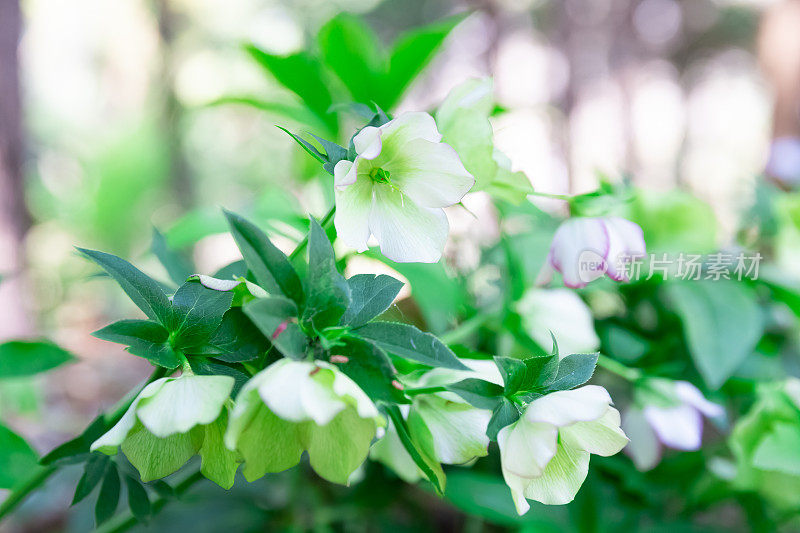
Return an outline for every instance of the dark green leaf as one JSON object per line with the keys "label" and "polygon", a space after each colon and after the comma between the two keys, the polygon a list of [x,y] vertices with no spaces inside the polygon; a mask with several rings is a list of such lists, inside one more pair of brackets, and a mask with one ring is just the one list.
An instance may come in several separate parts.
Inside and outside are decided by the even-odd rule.
{"label": "dark green leaf", "polygon": [[350,277],[347,281],[351,292],[351,302],[342,319],[342,324],[357,328],[365,324],[388,309],[403,286],[402,282],[388,275],[361,274]]}
{"label": "dark green leaf", "polygon": [[204,345],[219,326],[226,311],[230,308],[234,294],[230,291],[219,291],[207,288],[197,281],[190,281],[183,284],[173,296],[173,321],[170,328],[174,335],[175,348],[182,349]]}
{"label": "dark green leaf", "polygon": [[495,408],[491,418],[487,427],[487,435],[491,440],[496,441],[498,432],[505,427],[519,420],[520,414],[516,406],[506,398],[502,398],[500,402]]}
{"label": "dark green leaf", "polygon": [[505,394],[510,395],[520,390],[525,384],[527,373],[527,367],[523,361],[518,359],[507,357],[495,356],[494,360],[499,370],[505,385]]}
{"label": "dark green leaf", "polygon": [[575,354],[569,355],[560,360],[557,374],[552,381],[543,384],[550,390],[568,390],[581,385],[590,379],[593,375],[598,358],[598,353],[590,354]]}
{"label": "dark green leaf", "polygon": [[310,220],[310,228],[308,240],[309,256],[309,264],[307,290],[308,296],[302,319],[305,323],[309,323],[318,331],[325,328],[338,325],[350,302],[350,288],[346,280],[337,269],[333,249],[324,231],[313,217]]}
{"label": "dark green leaf", "polygon": [[170,369],[180,366],[181,362],[177,355],[167,341],[169,335],[166,329],[158,323],[152,321],[131,319],[118,321],[107,326],[91,334],[102,340],[128,345],[128,351],[133,354],[146,359],[157,365]]}
{"label": "dark green leaf", "polygon": [[190,261],[177,251],[169,247],[165,238],[156,228],[154,228],[151,246],[151,250],[165,268],[170,278],[176,285],[180,286],[188,277],[194,273],[194,269]]}
{"label": "dark green leaf", "polygon": [[732,375],[752,351],[763,334],[764,320],[752,290],[742,282],[720,280],[719,281],[671,282],[665,285],[669,303],[680,317],[683,324],[684,334],[692,357],[697,368],[710,388],[718,388]]}
{"label": "dark green leaf", "polygon": [[244,312],[260,330],[284,356],[296,359],[301,359],[305,356],[305,352],[308,345],[308,339],[296,322],[297,308],[291,300],[278,297],[260,298],[250,302],[243,307]]}
{"label": "dark green leaf", "polygon": [[310,155],[323,165],[328,163],[328,159],[326,155],[321,153],[314,145],[283,127],[277,126],[280,129],[286,133]]}
{"label": "dark green leaf", "polygon": [[381,402],[381,408],[390,419],[393,424],[404,447],[414,462],[433,485],[438,494],[443,494],[445,486],[445,475],[439,462],[435,459],[430,432],[425,425],[420,416],[415,418],[415,432],[412,436],[409,426],[399,410],[398,406]]}
{"label": "dark green leaf", "polygon": [[302,307],[305,297],[300,279],[286,256],[270,242],[266,234],[253,224],[236,214],[226,211],[225,214],[231,227],[231,231],[249,269],[253,274],[257,283],[266,290],[274,295],[282,294],[294,301],[298,306]]}
{"label": "dark green leaf", "polygon": [[81,501],[93,491],[103,478],[111,458],[105,454],[97,453],[91,454],[84,467],[84,472],[77,485],[71,505],[74,505]]}
{"label": "dark green leaf", "polygon": [[164,324],[168,324],[171,316],[171,306],[168,298],[160,284],[123,259],[110,254],[86,249],[78,248],[80,252],[103,268],[109,275],[113,277],[136,305],[150,318]]}
{"label": "dark green leaf", "polygon": [[258,330],[240,308],[232,308],[226,312],[220,325],[214,333],[206,346],[198,354],[209,355],[218,360],[231,363],[250,361],[257,358],[267,350],[270,344],[266,337]]}
{"label": "dark green leaf", "polygon": [[30,476],[39,468],[37,454],[23,438],[8,428],[0,424],[0,489],[11,489]]}
{"label": "dark green leaf", "polygon": [[324,80],[321,66],[318,60],[305,53],[300,53],[283,57],[277,56],[267,53],[251,44],[246,47],[246,51],[282,85],[299,96],[303,101],[333,132],[336,128],[336,118],[328,113],[332,100],[328,87],[328,83]]}
{"label": "dark green leaf", "polygon": [[10,341],[0,344],[0,379],[5,378],[28,376],[48,371],[61,365],[76,360],[73,355],[60,347],[48,341],[42,340],[38,341]]}
{"label": "dark green leaf", "polygon": [[498,402],[502,399],[503,393],[503,387],[496,384],[475,378],[468,378],[461,381],[447,385],[447,389],[456,394],[475,407],[481,409],[496,409]]}
{"label": "dark green leaf", "polygon": [[157,480],[148,484],[160,497],[167,500],[174,499],[176,495],[174,488],[164,481],[162,480]]}
{"label": "dark green leaf", "polygon": [[131,513],[135,518],[141,522],[146,522],[151,515],[151,503],[146,491],[140,482],[131,476],[127,475],[124,477],[128,495],[128,502]]}
{"label": "dark green leaf", "polygon": [[464,15],[458,15],[424,27],[415,29],[401,36],[394,45],[390,55],[389,66],[389,74],[384,84],[388,92],[385,101],[376,100],[383,107],[387,109],[393,108],[400,98],[405,90],[430,61],[453,28],[464,19]]}
{"label": "dark green leaf", "polygon": [[235,279],[247,276],[247,266],[244,260],[237,260],[219,269],[212,277],[219,279]]}
{"label": "dark green leaf", "polygon": [[394,403],[407,403],[404,394],[391,383],[396,379],[394,369],[386,353],[372,343],[353,337],[343,338],[344,345],[336,348],[335,352],[348,358],[348,363],[337,363],[336,366],[362,388],[373,401],[381,400]]}
{"label": "dark green leaf", "polygon": [[111,462],[106,471],[95,508],[95,515],[96,525],[98,526],[107,521],[114,513],[118,506],[120,494],[120,479],[115,465]]}
{"label": "dark green leaf", "polygon": [[414,326],[402,323],[388,322],[371,322],[353,331],[363,338],[375,341],[383,349],[398,356],[410,359],[434,367],[441,367],[462,370],[469,370],[444,343],[431,334],[422,332]]}
{"label": "dark green leaf", "polygon": [[232,397],[235,397],[244,385],[250,378],[247,374],[243,372],[236,367],[230,365],[212,361],[202,357],[196,357],[191,360],[191,365],[194,372],[199,375],[221,375],[233,377],[235,381],[234,388],[232,392]]}
{"label": "dark green leaf", "polygon": [[531,357],[523,361],[527,369],[525,381],[522,387],[524,391],[535,387],[539,387],[545,383],[554,380],[558,372],[559,366],[559,356],[555,353],[548,355]]}

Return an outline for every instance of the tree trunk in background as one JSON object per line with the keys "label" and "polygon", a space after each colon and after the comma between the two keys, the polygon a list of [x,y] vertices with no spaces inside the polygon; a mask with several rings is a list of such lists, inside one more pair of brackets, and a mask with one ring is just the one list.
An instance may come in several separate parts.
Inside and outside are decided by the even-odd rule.
{"label": "tree trunk in background", "polygon": [[24,173],[23,169],[24,147],[18,49],[21,27],[21,12],[18,0],[0,0],[0,274],[4,278],[0,283],[0,338],[23,335],[30,332],[24,285],[24,236],[30,225],[30,218],[24,198]]}

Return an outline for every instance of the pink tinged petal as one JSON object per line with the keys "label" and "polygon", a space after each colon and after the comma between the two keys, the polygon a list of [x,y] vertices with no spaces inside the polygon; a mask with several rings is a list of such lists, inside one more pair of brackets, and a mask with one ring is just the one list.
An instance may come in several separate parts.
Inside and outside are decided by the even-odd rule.
{"label": "pink tinged petal", "polygon": [[373,200],[373,186],[370,180],[363,178],[346,187],[335,187],[334,192],[336,208],[334,223],[338,237],[348,246],[355,249],[359,252],[365,252],[368,248],[367,244],[370,234],[369,221]]}
{"label": "pink tinged petal", "polygon": [[690,451],[699,449],[701,445],[702,431],[702,419],[700,413],[694,407],[685,404],[675,407],[664,408],[651,406],[644,407],[644,415],[662,443],[671,448]]}
{"label": "pink tinged petal", "polygon": [[566,286],[573,288],[582,288],[589,282],[602,276],[606,269],[606,261],[609,245],[609,240],[605,226],[599,218],[571,218],[562,223],[554,235],[549,254],[553,267],[562,274]]}
{"label": "pink tinged petal", "polygon": [[445,207],[458,203],[475,184],[475,179],[464,167],[458,155],[451,146],[441,143],[435,143],[422,139],[416,139],[406,143],[401,153],[382,166],[389,172],[393,183],[420,206],[429,207]]}
{"label": "pink tinged petal", "polygon": [[359,158],[357,157],[355,162],[347,160],[340,160],[334,167],[334,185],[337,187],[343,187],[351,185],[355,183],[357,179]]}
{"label": "pink tinged petal", "polygon": [[535,285],[540,286],[545,286],[549,284],[552,280],[555,272],[555,270],[552,264],[551,254],[549,252],[544,264],[539,272],[535,281]]}
{"label": "pink tinged petal", "polygon": [[449,225],[443,210],[420,207],[409,198],[387,186],[378,186],[374,188],[375,199],[369,219],[369,228],[380,244],[382,253],[388,258],[397,262],[417,262],[434,263],[440,259],[448,235]]}
{"label": "pink tinged petal", "polygon": [[382,147],[382,132],[379,128],[371,126],[366,126],[352,139],[357,153],[361,157],[368,160],[372,160],[380,155]]}
{"label": "pink tinged petal", "polygon": [[725,411],[721,405],[708,401],[703,395],[699,389],[690,383],[685,381],[676,381],[674,387],[676,396],[683,402],[695,408],[709,418],[717,418],[725,415]]}
{"label": "pink tinged petal", "polygon": [[565,443],[560,443],[556,454],[547,466],[543,475],[532,480],[525,490],[525,497],[549,505],[563,505],[572,501],[583,483],[588,473],[590,454],[586,451],[570,446]]}
{"label": "pink tinged petal", "polygon": [[593,454],[604,456],[610,456],[620,452],[630,441],[620,427],[621,422],[619,413],[614,407],[608,407],[606,412],[599,420],[586,422],[579,422],[561,429],[560,434],[565,443],[569,444]]}
{"label": "pink tinged petal", "polygon": [[635,223],[620,217],[610,217],[603,219],[609,238],[609,246],[607,256],[607,274],[616,281],[630,281],[621,263],[632,258],[645,256],[646,250],[642,229]]}
{"label": "pink tinged petal", "polygon": [[587,385],[576,389],[553,392],[535,400],[530,404],[523,415],[527,421],[548,423],[561,428],[578,422],[594,421],[600,419],[606,412],[612,401],[609,394],[603,387],[595,385]]}
{"label": "pink tinged petal", "polygon": [[646,418],[642,410],[636,408],[627,410],[622,420],[622,428],[630,440],[625,452],[630,456],[638,470],[645,471],[652,469],[659,463],[661,455],[661,446],[655,433]]}

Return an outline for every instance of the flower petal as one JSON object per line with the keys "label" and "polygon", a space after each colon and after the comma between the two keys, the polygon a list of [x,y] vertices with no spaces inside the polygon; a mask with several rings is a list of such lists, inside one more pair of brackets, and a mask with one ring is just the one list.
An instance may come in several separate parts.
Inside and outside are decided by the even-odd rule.
{"label": "flower petal", "polygon": [[329,481],[345,485],[349,483],[351,476],[367,457],[372,440],[376,432],[376,425],[374,420],[361,418],[353,407],[344,410],[325,426],[313,426],[309,431],[307,448],[310,464],[317,474]]}
{"label": "flower petal", "polygon": [[380,244],[382,253],[389,259],[399,262],[418,262],[433,263],[440,259],[447,237],[449,225],[443,210],[437,208],[433,209],[418,206],[409,198],[385,185],[374,189],[375,200],[369,219],[369,227]]}
{"label": "flower petal", "polygon": [[446,207],[460,202],[463,197],[474,185],[475,179],[464,167],[459,157],[453,148],[447,144],[430,142],[422,139],[415,139],[405,144],[403,151],[382,167],[390,173],[393,183],[417,204],[426,207]]}
{"label": "flower petal", "polygon": [[368,240],[370,235],[369,220],[373,202],[373,184],[367,179],[360,179],[345,187],[334,187],[336,210],[334,222],[338,237],[348,246],[355,249],[359,252],[365,252],[368,248]]}
{"label": "flower petal", "polygon": [[623,264],[632,258],[645,256],[646,248],[642,228],[633,222],[619,217],[608,217],[603,219],[609,238],[609,245],[607,255],[607,273],[609,277],[618,281],[629,281]]}
{"label": "flower petal", "polygon": [[423,476],[422,472],[410,456],[402,443],[392,422],[390,421],[385,433],[382,437],[373,444],[370,450],[370,458],[374,461],[378,461],[391,468],[397,475],[401,479],[407,483],[415,483],[420,480]]}
{"label": "flower petal", "polygon": [[636,467],[641,471],[646,471],[655,467],[659,463],[661,452],[660,445],[655,433],[640,409],[632,408],[625,412],[622,422],[622,426],[630,441],[625,450],[631,457]]}
{"label": "flower petal", "polygon": [[200,427],[194,428],[187,433],[181,433],[173,434],[166,438],[158,438],[147,430],[141,423],[137,423],[121,446],[121,450],[138,471],[143,482],[147,482],[165,477],[177,471],[198,452],[202,443],[204,429]]}
{"label": "flower petal", "polygon": [[630,441],[620,427],[620,413],[614,407],[608,407],[606,412],[599,420],[584,422],[579,422],[560,429],[560,436],[569,444],[597,455],[610,456],[620,452]]}
{"label": "flower petal", "polygon": [[705,398],[700,390],[691,383],[684,381],[676,381],[674,386],[675,393],[679,399],[695,408],[709,418],[714,418],[721,417],[726,413],[721,405],[709,401]]}
{"label": "flower petal", "polygon": [[595,421],[601,418],[606,412],[611,402],[611,398],[605,388],[595,385],[587,385],[576,389],[553,392],[535,400],[529,405],[523,416],[527,421],[548,423],[561,428],[578,422]]}
{"label": "flower petal", "polygon": [[525,420],[520,420],[515,423],[500,430],[497,439],[501,455],[501,463],[503,471],[522,478],[530,479],[540,476],[548,463],[556,453],[557,438],[558,434],[557,428],[552,425],[544,423],[531,423]]}
{"label": "flower petal", "polygon": [[435,121],[432,116],[424,112],[405,112],[379,128],[382,130],[381,137],[383,143],[382,160],[389,160],[407,143],[415,139],[422,139],[436,143],[441,142],[441,136],[437,128]]}
{"label": "flower petal", "polygon": [[683,450],[696,450],[700,448],[702,435],[702,419],[698,410],[689,405],[684,404],[679,406],[664,408],[652,406],[645,407],[644,412],[646,418],[662,443],[672,448]]}
{"label": "flower petal", "polygon": [[549,505],[563,505],[572,501],[583,483],[588,473],[590,454],[586,451],[563,444],[559,444],[556,454],[548,464],[542,476],[531,480],[525,491],[525,497]]}
{"label": "flower petal", "polygon": [[609,247],[609,239],[606,228],[601,219],[593,218],[570,218],[561,224],[554,235],[550,250],[550,257],[553,267],[562,274],[566,286],[573,288],[584,287],[587,283],[602,276],[605,272],[605,265]]}
{"label": "flower petal", "polygon": [[258,392],[265,405],[281,419],[293,422],[302,422],[310,419],[300,399],[300,395],[309,376],[315,367],[312,363],[293,361],[289,359],[281,359],[271,365],[252,379],[258,379]]}
{"label": "flower petal", "polygon": [[434,396],[420,397],[415,403],[415,409],[422,418],[432,434],[434,447],[437,459],[442,463],[449,464],[464,464],[474,459],[488,454],[489,439],[486,434],[487,427],[492,414],[490,410],[477,409],[467,404],[459,402],[454,402]]}
{"label": "flower petal", "polygon": [[382,133],[381,129],[373,126],[365,126],[358,134],[354,136],[353,141],[357,154],[361,157],[368,160],[372,160],[380,155],[382,147],[382,143],[381,139]]}
{"label": "flower petal", "polygon": [[549,349],[552,343],[551,333],[555,336],[562,357],[569,354],[595,352],[601,344],[594,328],[594,320],[590,310],[586,304],[574,291],[562,288],[560,289],[532,289],[527,292],[517,306],[517,311],[521,315],[526,332],[543,348]]}
{"label": "flower petal", "polygon": [[186,433],[195,426],[209,424],[217,419],[234,386],[234,379],[229,376],[207,376],[183,375],[164,384],[156,395],[142,401],[137,411],[138,417],[147,430],[157,437],[164,438],[177,433]]}
{"label": "flower petal", "polygon": [[337,187],[343,187],[351,185],[356,182],[359,168],[360,159],[357,156],[355,161],[341,160],[334,166],[334,185]]}

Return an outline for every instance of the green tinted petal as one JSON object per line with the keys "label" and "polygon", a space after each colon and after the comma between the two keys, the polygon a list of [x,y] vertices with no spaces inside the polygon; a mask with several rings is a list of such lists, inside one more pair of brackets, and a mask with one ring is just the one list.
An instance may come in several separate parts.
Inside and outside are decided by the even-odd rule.
{"label": "green tinted petal", "polygon": [[224,434],[228,419],[227,410],[223,410],[218,419],[212,423],[204,427],[204,438],[202,446],[199,451],[202,460],[201,471],[204,476],[224,488],[229,489],[233,486],[237,469],[239,465],[238,454],[228,449],[224,443]]}
{"label": "green tinted petal", "polygon": [[370,444],[375,434],[376,426],[374,419],[362,419],[352,407],[341,412],[328,424],[324,426],[311,426],[309,429],[307,446],[311,465],[320,476],[329,481],[346,485],[350,476],[365,460],[369,451]]}
{"label": "green tinted petal", "polygon": [[139,471],[142,481],[147,482],[165,477],[177,471],[199,450],[203,437],[203,430],[198,428],[188,433],[176,434],[166,438],[159,438],[150,433],[141,423],[137,422],[121,446],[122,451],[128,459]]}

